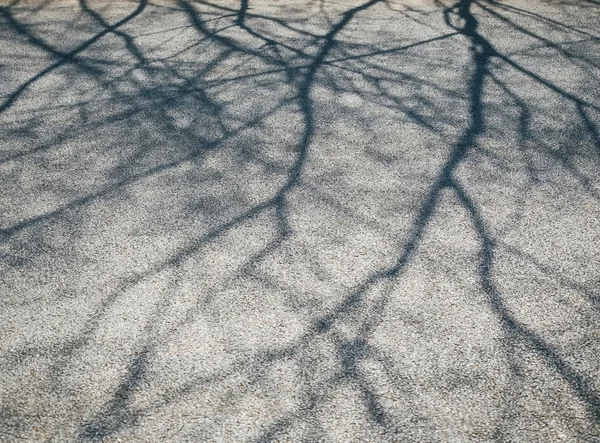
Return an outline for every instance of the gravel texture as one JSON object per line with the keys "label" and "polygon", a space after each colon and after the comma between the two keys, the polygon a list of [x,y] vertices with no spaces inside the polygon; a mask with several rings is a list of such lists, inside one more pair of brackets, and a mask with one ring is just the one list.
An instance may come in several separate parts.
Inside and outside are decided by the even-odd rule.
{"label": "gravel texture", "polygon": [[97,442],[265,442],[270,441],[355,442],[600,442],[600,5],[597,0],[545,1],[274,1],[46,2],[4,1],[0,11],[0,413],[0,441]]}

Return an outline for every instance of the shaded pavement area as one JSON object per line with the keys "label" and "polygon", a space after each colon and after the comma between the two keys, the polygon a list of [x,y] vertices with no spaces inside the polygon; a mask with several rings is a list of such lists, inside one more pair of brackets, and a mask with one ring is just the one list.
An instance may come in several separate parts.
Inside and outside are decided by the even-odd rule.
{"label": "shaded pavement area", "polygon": [[366,1],[277,0],[79,1],[14,1],[0,6],[0,441],[147,442],[389,441],[600,442],[600,3],[595,0],[547,1],[444,0]]}

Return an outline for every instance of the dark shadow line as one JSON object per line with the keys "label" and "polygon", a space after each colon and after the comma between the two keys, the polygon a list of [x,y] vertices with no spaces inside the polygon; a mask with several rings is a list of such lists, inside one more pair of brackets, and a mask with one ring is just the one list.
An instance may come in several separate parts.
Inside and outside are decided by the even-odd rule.
{"label": "dark shadow line", "polygon": [[514,339],[523,341],[539,355],[543,358],[546,364],[554,369],[569,385],[573,391],[584,403],[586,407],[596,422],[600,423],[600,398],[596,392],[592,381],[574,369],[560,355],[558,351],[535,332],[517,320],[505,304],[493,280],[494,242],[488,235],[485,224],[474,203],[459,183],[454,180],[452,188],[468,212],[473,223],[481,243],[480,258],[480,275],[482,287],[487,295],[490,306],[500,321],[502,327],[507,334]]}
{"label": "dark shadow line", "polygon": [[106,35],[110,33],[131,20],[141,13],[145,8],[148,0],[140,0],[136,10],[121,20],[100,32],[73,50],[65,54],[62,58],[41,71],[20,86],[8,96],[0,106],[0,114],[10,108],[15,101],[33,84],[46,75],[61,66],[74,60],[75,56],[89,47]]}
{"label": "dark shadow line", "polygon": [[595,68],[599,68],[599,65],[583,57],[575,55],[571,53],[559,45],[548,39],[528,30],[520,25],[490,8],[478,2],[478,6],[483,10],[500,21],[511,26],[516,30],[523,34],[533,38],[543,43],[545,47],[551,48],[557,51],[569,60],[579,60],[587,63]]}
{"label": "dark shadow line", "polygon": [[[203,155],[208,151],[214,149],[213,145],[208,144],[204,149],[200,149],[184,157],[157,166],[138,174],[132,175],[122,180],[107,186],[100,190],[76,199],[52,211],[33,217],[23,220],[6,228],[0,229],[0,241],[5,240],[9,237],[14,235],[20,231],[38,223],[51,219],[77,207],[84,206],[92,202],[108,195],[118,189],[132,184],[173,168]],[[238,133],[270,115],[281,107],[286,106],[289,102],[285,102],[243,126],[227,134],[228,135],[219,141],[220,143],[234,136]]]}
{"label": "dark shadow line", "polygon": [[524,9],[511,5],[505,3],[501,3],[495,0],[485,0],[486,2],[491,4],[501,9],[513,11],[535,17],[561,28],[566,28],[567,30],[582,34],[590,37],[595,40],[600,40],[600,36],[597,36],[590,33],[549,18],[531,11]]}
{"label": "dark shadow line", "polygon": [[88,4],[88,0],[79,0],[79,4],[82,10],[88,14],[103,27],[122,39],[130,53],[134,55],[138,62],[142,65],[146,64],[146,59],[136,45],[132,37],[117,28],[113,28],[104,20],[102,16],[91,8]]}
{"label": "dark shadow line", "polygon": [[362,59],[368,57],[372,57],[380,55],[388,54],[424,45],[430,43],[440,41],[461,34],[458,32],[451,32],[439,36],[409,44],[389,49],[382,50],[370,52],[365,54],[361,54],[338,58],[333,58],[327,61],[326,64],[332,64],[338,62],[350,60]]}
{"label": "dark shadow line", "polygon": [[78,441],[82,442],[93,441],[100,441],[119,431],[126,426],[135,424],[137,416],[130,411],[128,404],[137,387],[138,387],[147,373],[149,355],[151,351],[151,347],[145,346],[131,361],[124,378],[111,399],[105,407],[105,411],[98,415],[93,419],[84,424],[79,436]]}

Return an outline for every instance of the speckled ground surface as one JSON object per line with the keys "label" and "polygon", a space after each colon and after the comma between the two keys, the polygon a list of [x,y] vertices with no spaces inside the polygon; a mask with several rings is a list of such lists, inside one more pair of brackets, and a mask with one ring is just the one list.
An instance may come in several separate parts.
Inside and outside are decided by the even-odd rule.
{"label": "speckled ground surface", "polygon": [[600,4],[596,1],[320,1],[88,2],[5,2],[0,13],[0,440],[70,442],[296,441],[507,442],[600,442]]}

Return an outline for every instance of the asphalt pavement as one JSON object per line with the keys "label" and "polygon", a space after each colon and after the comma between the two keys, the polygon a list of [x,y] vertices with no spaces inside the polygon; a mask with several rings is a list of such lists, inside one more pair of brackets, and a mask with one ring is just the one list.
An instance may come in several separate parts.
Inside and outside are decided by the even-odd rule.
{"label": "asphalt pavement", "polygon": [[600,4],[595,0],[483,0],[327,1],[323,0],[37,1],[0,1],[0,153],[0,441],[5,442],[386,442],[600,442]]}

